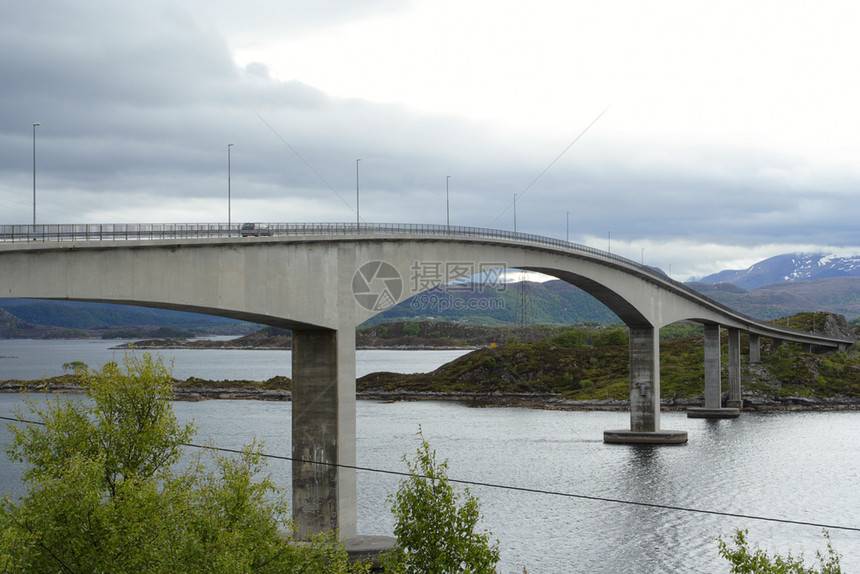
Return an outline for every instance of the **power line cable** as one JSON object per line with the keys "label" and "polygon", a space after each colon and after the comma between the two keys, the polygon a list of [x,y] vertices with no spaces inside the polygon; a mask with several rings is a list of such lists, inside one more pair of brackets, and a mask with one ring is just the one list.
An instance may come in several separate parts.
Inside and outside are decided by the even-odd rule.
{"label": "power line cable", "polygon": [[[506,485],[477,481],[449,478],[449,482],[470,486],[476,486],[577,499],[670,510],[746,519],[804,526],[810,526],[833,530],[840,530],[860,532],[860,527],[852,527],[785,519],[733,513],[728,512],[635,501],[624,500],[605,497]],[[309,460],[276,455],[262,454],[267,458],[313,464],[406,477],[412,477],[412,473],[401,471],[397,471]],[[186,443],[190,447],[242,454],[240,450],[199,445]],[[423,475],[414,475],[420,478],[433,479]]]}
{"label": "power line cable", "polygon": [[282,137],[278,131],[257,112],[252,109],[251,110],[273,133],[289,149],[328,187],[330,191],[336,195],[354,214],[357,210],[347,202],[327,181],[299,152]]}
{"label": "power line cable", "polygon": [[[720,511],[627,500],[533,488],[497,484],[487,482],[448,478],[449,482],[469,486],[474,486],[568,498],[675,511],[686,512],[785,524],[855,532],[860,532],[860,527],[855,527],[743,514]],[[423,475],[414,475],[408,472],[334,463],[261,453],[264,458],[310,464],[405,477],[417,476],[426,479],[433,479]],[[235,454],[243,454],[242,450],[189,443],[182,446]],[[42,422],[0,416],[2,420],[31,424],[46,425]]]}
{"label": "power line cable", "polygon": [[[532,186],[574,145],[589,131],[591,127],[597,123],[600,119],[609,109],[608,106],[570,142],[567,147],[563,150],[515,197],[520,197],[524,194],[529,191]],[[490,228],[514,205],[515,199],[505,207],[505,209],[487,226]]]}

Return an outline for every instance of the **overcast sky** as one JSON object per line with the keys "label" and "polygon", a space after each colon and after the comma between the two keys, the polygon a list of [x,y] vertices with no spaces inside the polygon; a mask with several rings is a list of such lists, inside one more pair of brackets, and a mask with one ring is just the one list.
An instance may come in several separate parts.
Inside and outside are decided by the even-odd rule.
{"label": "overcast sky", "polygon": [[367,222],[445,223],[448,175],[451,224],[512,229],[514,193],[518,231],[565,238],[575,241],[659,266],[681,281],[794,250],[860,252],[857,191],[860,186],[860,3],[844,1],[679,1],[335,0],[153,0],[142,2],[43,0],[5,3],[0,30],[0,223],[31,223],[33,215],[33,125],[35,121],[38,223],[227,222],[228,147],[231,142],[232,221],[355,221],[356,158],[360,161],[361,219]]}

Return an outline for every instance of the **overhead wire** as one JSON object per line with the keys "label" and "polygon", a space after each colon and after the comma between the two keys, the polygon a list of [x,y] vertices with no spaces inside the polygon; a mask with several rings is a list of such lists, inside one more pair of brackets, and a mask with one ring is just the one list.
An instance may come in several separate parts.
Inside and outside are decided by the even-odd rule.
{"label": "overhead wire", "polygon": [[252,109],[250,110],[256,115],[264,125],[266,125],[278,139],[312,171],[317,178],[324,183],[332,193],[334,193],[354,214],[357,210],[345,200],[313,166],[313,165],[304,158],[277,130],[256,111]]}
{"label": "overhead wire", "polygon": [[[526,487],[506,485],[480,481],[449,478],[449,482],[466,486],[491,488],[503,490],[592,501],[673,511],[684,512],[793,525],[854,532],[860,532],[860,527],[855,527],[840,525],[736,513],[721,511],[686,507],[581,494]],[[262,453],[263,458],[324,466],[403,477],[417,476],[418,478],[431,479],[430,477],[409,472],[350,465]],[[184,443],[183,446],[234,454],[243,454],[242,450],[190,443]],[[0,416],[0,420],[4,420],[29,424],[46,425],[43,422]]]}
{"label": "overhead wire", "polygon": [[[540,178],[548,171],[552,168],[557,161],[591,129],[609,109],[609,105],[571,141],[529,184],[515,197],[520,197],[529,191]],[[515,199],[502,210],[502,211],[487,227],[492,228],[495,223],[514,205]]]}

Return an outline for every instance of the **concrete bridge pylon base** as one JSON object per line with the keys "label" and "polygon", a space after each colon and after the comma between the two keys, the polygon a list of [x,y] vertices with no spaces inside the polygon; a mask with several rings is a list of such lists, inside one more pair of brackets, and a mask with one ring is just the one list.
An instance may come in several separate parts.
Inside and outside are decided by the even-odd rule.
{"label": "concrete bridge pylon base", "polygon": [[687,431],[673,430],[643,431],[635,431],[624,429],[618,430],[610,430],[604,431],[604,442],[612,444],[655,444],[659,445],[686,444],[688,441]]}
{"label": "concrete bridge pylon base", "polygon": [[715,408],[703,407],[689,407],[687,410],[687,418],[706,418],[715,419],[738,418],[741,412],[739,408],[719,407]]}

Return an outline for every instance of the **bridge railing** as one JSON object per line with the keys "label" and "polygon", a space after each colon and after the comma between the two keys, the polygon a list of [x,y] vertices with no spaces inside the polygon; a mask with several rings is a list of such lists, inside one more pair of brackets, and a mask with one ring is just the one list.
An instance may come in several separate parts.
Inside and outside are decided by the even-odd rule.
{"label": "bridge railing", "polygon": [[259,228],[255,230],[243,231],[240,224],[212,223],[179,223],[157,224],[136,223],[132,224],[63,224],[27,225],[0,225],[0,243],[7,242],[53,241],[62,242],[222,238],[262,235],[271,236],[344,236],[367,235],[412,235],[499,239],[520,243],[551,247],[585,253],[617,261],[629,265],[640,266],[636,262],[611,253],[583,245],[543,236],[502,230],[474,227],[425,224],[379,223],[282,223],[258,224]]}

